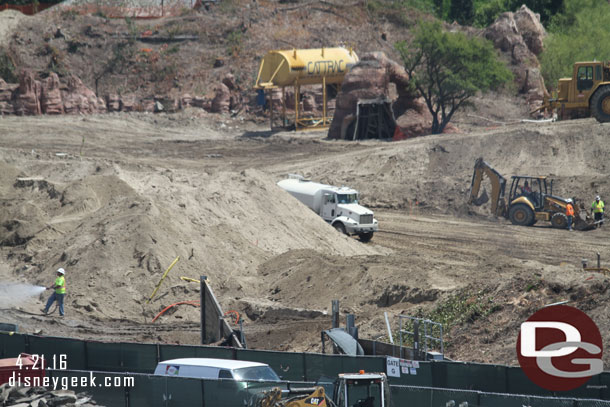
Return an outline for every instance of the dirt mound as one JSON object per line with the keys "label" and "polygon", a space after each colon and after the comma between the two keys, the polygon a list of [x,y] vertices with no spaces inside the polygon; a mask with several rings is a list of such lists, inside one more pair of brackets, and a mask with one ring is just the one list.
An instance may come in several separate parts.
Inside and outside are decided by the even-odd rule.
{"label": "dirt mound", "polygon": [[[372,207],[431,210],[449,214],[460,214],[465,203],[475,160],[480,155],[508,179],[512,175],[551,175],[555,180],[553,190],[558,195],[592,198],[598,193],[608,193],[608,184],[603,177],[591,176],[590,169],[605,165],[599,157],[610,155],[610,150],[605,141],[606,126],[586,120],[587,132],[579,130],[584,123],[565,123],[561,126],[530,124],[514,125],[474,134],[460,134],[429,136],[420,141],[415,140],[383,145],[373,144],[366,155],[355,157],[338,156],[330,159],[326,157],[313,160],[298,167],[308,177],[316,176],[326,183],[350,185],[361,191],[363,199]],[[297,171],[297,167],[290,166],[288,170]]]}
{"label": "dirt mound", "polygon": [[[5,164],[0,189],[4,192],[0,220],[0,245],[6,249],[15,249],[16,260],[28,262],[27,272],[20,276],[43,285],[56,267],[66,267],[71,294],[70,305],[91,316],[138,319],[151,317],[153,308],[197,295],[179,280],[180,275],[195,277],[206,274],[220,295],[227,291],[246,297],[257,297],[265,283],[257,271],[259,265],[273,256],[294,250],[308,249],[332,255],[376,254],[378,250],[338,234],[320,218],[277,187],[273,178],[259,171],[195,173],[145,166],[118,165],[105,162],[52,159],[39,162],[32,168],[21,168]],[[177,255],[182,258],[165,282],[162,292],[144,312],[144,304],[164,270]],[[120,307],[110,306],[120,302]]]}
{"label": "dirt mound", "polygon": [[[65,320],[32,315],[38,307],[36,301],[2,312],[7,323],[18,323],[22,331],[101,339],[199,343],[198,308],[182,306],[150,325],[153,315],[175,301],[198,298],[198,286],[178,279],[206,275],[225,310],[236,310],[243,315],[249,347],[320,352],[320,330],[330,327],[330,300],[340,299],[342,315],[354,312],[362,338],[377,338],[387,335],[383,313],[388,312],[394,325],[399,315],[420,315],[442,320],[449,336],[448,356],[459,359],[514,363],[515,329],[539,306],[568,299],[591,316],[607,332],[606,276],[582,271],[581,258],[595,259],[595,251],[605,252],[607,229],[579,233],[538,226],[529,228],[513,226],[465,203],[475,158],[482,156],[506,177],[513,174],[548,175],[555,179],[554,193],[592,199],[596,194],[609,195],[607,126],[591,120],[538,124],[520,124],[471,133],[428,136],[394,143],[327,141],[323,132],[270,134],[237,118],[218,124],[204,116],[121,114],[80,117],[57,116],[7,117],[0,120],[0,208],[0,276],[6,281],[48,285],[57,266],[67,268],[68,293]],[[358,188],[362,203],[374,210],[381,229],[368,244],[344,237],[274,184],[288,173],[299,173],[317,181]],[[164,270],[178,254],[179,260],[151,304],[144,304]]]}

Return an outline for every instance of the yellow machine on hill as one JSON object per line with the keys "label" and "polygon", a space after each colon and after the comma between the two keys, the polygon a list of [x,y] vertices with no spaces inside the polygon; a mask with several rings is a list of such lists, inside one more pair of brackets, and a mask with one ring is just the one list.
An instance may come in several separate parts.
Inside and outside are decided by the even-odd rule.
{"label": "yellow machine on hill", "polygon": [[333,395],[332,399],[327,396],[324,385],[313,388],[308,388],[284,390],[277,388],[265,393],[258,403],[258,407],[390,407],[390,391],[386,375],[382,373],[366,373],[362,371],[358,373],[349,373],[339,374],[339,376],[331,386]]}
{"label": "yellow machine on hill", "polygon": [[545,97],[543,105],[531,113],[543,110],[551,111],[557,108],[559,119],[565,119],[594,116],[599,122],[610,122],[610,62],[578,62],[574,64],[572,78],[560,78],[558,85],[558,93],[556,98]]}
{"label": "yellow machine on hill", "polygon": [[[539,221],[549,221],[554,228],[567,228],[566,206],[571,201],[574,208],[574,228],[578,230],[586,230],[594,228],[595,224],[590,216],[584,211],[582,205],[578,205],[575,199],[563,198],[553,195],[553,181],[549,181],[545,176],[534,177],[530,176],[512,176],[509,194],[505,197],[506,179],[480,157],[475,163],[468,203],[480,206],[491,199],[491,211],[496,216],[504,216],[514,224],[524,226],[530,226]],[[485,174],[490,180],[492,188],[491,198],[484,192],[479,196],[482,181]]]}
{"label": "yellow machine on hill", "polygon": [[[274,129],[274,99],[272,93],[273,89],[281,89],[281,110],[282,128],[287,126],[287,109],[294,110],[294,124],[296,129],[329,127],[333,115],[329,113],[327,105],[328,93],[332,89],[332,97],[338,93],[345,76],[360,59],[351,48],[335,47],[333,48],[278,50],[269,51],[261,61],[254,89],[266,92],[270,102],[270,120],[271,128]],[[321,86],[323,100],[322,105],[322,117],[316,117],[311,113],[306,116],[302,111],[301,94],[301,87],[310,85]],[[294,87],[293,106],[287,106],[286,87]]]}

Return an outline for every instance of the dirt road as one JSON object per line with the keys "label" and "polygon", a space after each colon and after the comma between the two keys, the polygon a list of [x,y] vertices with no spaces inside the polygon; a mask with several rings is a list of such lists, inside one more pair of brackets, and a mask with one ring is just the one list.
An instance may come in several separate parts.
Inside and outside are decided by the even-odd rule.
{"label": "dirt road", "polygon": [[[2,211],[0,217],[0,277],[4,280],[46,285],[59,265],[68,269],[69,292],[66,319],[34,315],[42,303],[32,300],[3,311],[3,322],[18,322],[22,331],[100,339],[198,343],[198,309],[185,306],[151,324],[155,313],[175,301],[198,298],[198,288],[178,278],[206,274],[224,309],[238,310],[246,319],[245,327],[249,346],[257,348],[320,351],[319,331],[329,326],[330,300],[340,299],[342,313],[355,313],[361,337],[378,338],[386,335],[382,312],[387,311],[395,324],[397,314],[441,317],[449,332],[448,356],[457,359],[515,364],[514,348],[519,324],[542,305],[566,300],[588,313],[605,333],[610,327],[607,299],[608,276],[581,271],[581,258],[593,261],[598,250],[608,262],[608,229],[579,233],[538,226],[526,228],[486,217],[486,208],[467,208],[465,200],[475,157],[483,156],[502,173],[554,174],[557,190],[587,198],[607,192],[607,127],[589,120],[541,125],[520,125],[482,132],[428,137],[396,143],[373,142],[351,143],[323,140],[323,133],[269,133],[253,124],[226,119],[223,123],[181,115],[136,115],[77,117],[0,118],[0,186]],[[362,192],[363,204],[374,209],[382,229],[368,245],[343,236],[274,185],[289,172],[298,172],[319,181],[354,186]],[[181,259],[151,304],[145,302],[168,264],[179,254]]]}

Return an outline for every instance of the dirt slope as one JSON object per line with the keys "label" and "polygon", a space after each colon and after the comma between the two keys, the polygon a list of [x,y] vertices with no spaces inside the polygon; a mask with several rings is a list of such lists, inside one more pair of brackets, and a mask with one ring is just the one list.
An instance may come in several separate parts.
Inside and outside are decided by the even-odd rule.
{"label": "dirt slope", "polygon": [[[554,174],[556,191],[586,198],[609,193],[605,161],[610,154],[606,141],[607,127],[590,120],[545,124],[521,124],[464,134],[425,137],[396,143],[326,141],[321,133],[267,133],[251,123],[226,119],[223,127],[210,119],[176,115],[121,114],[74,119],[65,117],[5,118],[0,120],[1,247],[0,278],[10,281],[47,284],[57,266],[67,267],[70,294],[67,301],[68,316],[62,321],[33,315],[41,304],[35,299],[3,312],[3,320],[17,322],[23,331],[93,338],[198,343],[198,309],[184,306],[151,325],[150,320],[163,307],[182,299],[198,299],[197,286],[179,280],[179,276],[207,275],[225,310],[235,309],[245,316],[249,346],[259,348],[320,351],[319,331],[329,326],[330,299],[340,299],[342,313],[355,312],[362,337],[384,337],[383,311],[388,311],[395,324],[397,315],[439,315],[439,306],[459,313],[447,318],[449,357],[492,362],[515,363],[514,344],[519,324],[540,306],[565,299],[589,313],[604,332],[608,332],[607,276],[581,272],[580,258],[592,259],[599,250],[605,263],[608,248],[606,228],[581,234],[543,227],[522,228],[488,217],[484,208],[467,208],[464,203],[475,157],[482,156],[504,174]],[[374,208],[383,230],[367,245],[339,235],[307,209],[274,185],[288,172],[300,172],[316,180],[353,186],[362,191],[363,204]],[[144,304],[167,265],[179,254],[181,258],[151,305]]]}
{"label": "dirt slope", "polygon": [[[120,137],[105,137],[102,128],[88,133],[82,158],[76,146],[62,145],[61,140],[79,141],[70,134],[54,135],[53,124],[59,130],[67,123],[61,119],[45,119],[50,123],[40,141],[50,143],[53,149],[45,151],[46,147],[8,151],[3,154],[1,242],[15,257],[8,263],[11,270],[24,260],[27,264],[20,270],[20,277],[41,284],[48,280],[52,269],[64,265],[69,271],[71,291],[79,297],[73,305],[100,316],[135,319],[153,317],[152,308],[142,306],[156,284],[160,275],[176,256],[182,257],[178,265],[165,283],[170,292],[163,297],[163,304],[179,301],[193,293],[178,280],[181,275],[193,277],[206,274],[219,290],[229,290],[242,297],[258,297],[261,281],[256,272],[259,265],[273,256],[292,250],[313,249],[329,255],[377,254],[384,251],[332,233],[333,229],[311,211],[291,209],[299,204],[275,185],[276,179],[256,169],[237,171],[200,168],[168,168],[161,165],[175,160],[154,158],[147,164],[121,160],[89,158],[87,154],[91,144],[100,144],[111,157]],[[137,158],[144,141],[137,149],[125,143],[128,154]],[[22,127],[18,118],[4,119],[2,125]],[[171,136],[166,140],[171,144],[182,141]],[[118,306],[111,306],[126,298],[131,299]],[[213,156],[202,161],[219,161]]]}

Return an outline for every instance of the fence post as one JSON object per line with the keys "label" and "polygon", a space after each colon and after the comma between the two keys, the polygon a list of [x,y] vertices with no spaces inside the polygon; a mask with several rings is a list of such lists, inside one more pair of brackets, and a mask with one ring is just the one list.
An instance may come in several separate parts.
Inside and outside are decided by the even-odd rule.
{"label": "fence post", "polygon": [[205,344],[206,338],[206,323],[205,316],[206,312],[205,301],[206,297],[205,293],[206,289],[205,284],[206,276],[200,275],[200,302],[201,324],[201,344]]}
{"label": "fence post", "polygon": [[332,328],[338,328],[339,326],[339,300],[332,300]]}
{"label": "fence post", "polygon": [[304,352],[302,352],[303,368],[303,381],[308,381],[307,378],[308,378],[307,371],[307,364],[306,353]]}

